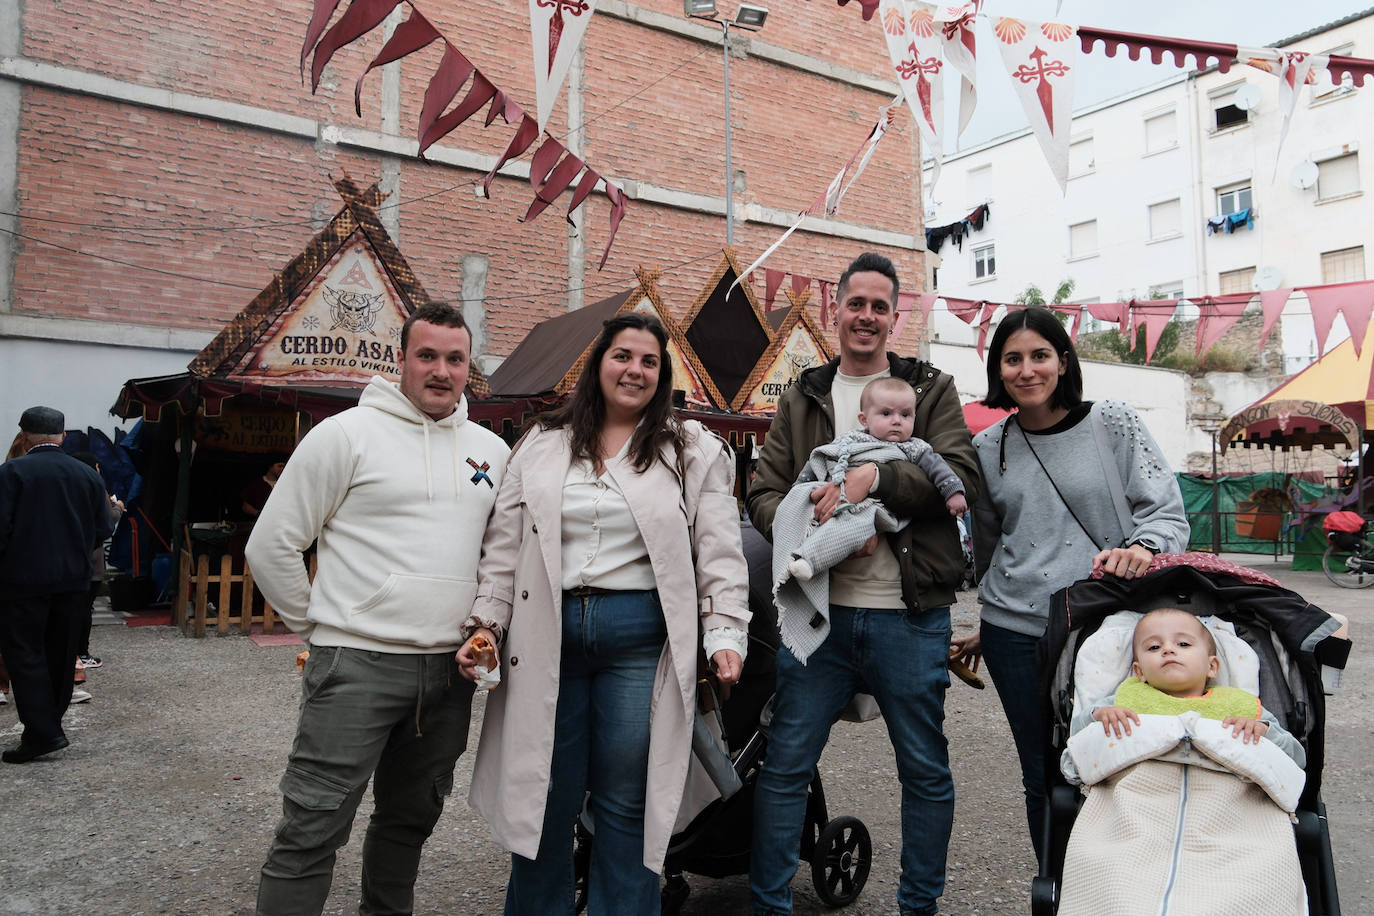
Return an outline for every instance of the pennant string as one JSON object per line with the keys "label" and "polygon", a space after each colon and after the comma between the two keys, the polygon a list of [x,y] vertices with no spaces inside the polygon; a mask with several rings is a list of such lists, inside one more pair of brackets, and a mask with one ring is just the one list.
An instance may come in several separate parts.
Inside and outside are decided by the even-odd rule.
{"label": "pennant string", "polygon": [[[337,51],[378,27],[403,2],[411,11],[355,82],[355,109],[361,117],[361,92],[364,78],[374,69],[401,59],[441,39],[444,43],[444,54],[427,83],[417,128],[418,154],[423,160],[425,151],[489,103],[484,125],[490,127],[498,117],[518,127],[482,183],[483,196],[489,197],[491,184],[504,164],[523,154],[542,133],[539,123],[482,72],[429,22],[411,0],[351,0],[332,27],[327,27],[343,0],[315,0],[301,55],[302,73],[310,62],[312,94],[318,90],[323,71]],[[550,206],[581,173],[567,212],[567,221],[599,185],[603,187],[610,206],[608,239],[598,269],[603,268],[628,205],[628,196],[567,149],[563,143],[550,136],[536,153],[529,177],[536,193],[522,221],[532,220]],[[575,16],[591,12],[592,4],[583,0],[553,0],[560,10],[565,6]],[[470,80],[469,90],[452,110],[443,112]],[[551,51],[558,51],[559,38],[554,36]]]}

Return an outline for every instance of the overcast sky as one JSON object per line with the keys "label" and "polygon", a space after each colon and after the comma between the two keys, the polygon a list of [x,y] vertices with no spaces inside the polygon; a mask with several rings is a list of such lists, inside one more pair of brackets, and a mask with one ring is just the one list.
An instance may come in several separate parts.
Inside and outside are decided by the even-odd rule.
{"label": "overcast sky", "polygon": [[[1058,21],[1113,30],[1189,39],[1261,46],[1270,45],[1373,6],[1374,2],[1354,0],[1209,0],[1064,0],[1057,18],[1055,0],[986,0],[982,11],[989,16],[1015,16],[1036,21]],[[979,28],[979,103],[972,122],[956,145],[958,82],[947,80],[944,92],[948,124],[946,155],[1026,127],[1026,119],[1008,81],[986,19]],[[1183,72],[1167,55],[1165,65],[1153,66],[1144,54],[1141,61],[1132,61],[1123,50],[1109,59],[1097,44],[1092,54],[1081,57],[1073,105],[1076,110]],[[1296,46],[1316,54],[1328,48],[1318,37]],[[1374,56],[1374,49],[1357,49],[1357,57]]]}

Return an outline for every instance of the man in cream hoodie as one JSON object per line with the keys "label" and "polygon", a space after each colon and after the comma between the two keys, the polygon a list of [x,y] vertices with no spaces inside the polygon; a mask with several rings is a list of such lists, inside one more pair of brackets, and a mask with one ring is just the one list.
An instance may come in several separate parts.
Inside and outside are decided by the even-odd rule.
{"label": "man in cream hoodie", "polygon": [[[298,729],[282,782],[283,814],[261,875],[257,905],[259,916],[320,914],[329,892],[336,850],[348,840],[355,812],[371,779],[375,804],[364,841],[360,914],[410,913],[420,853],[452,788],[455,762],[466,746],[473,686],[458,674],[459,626],[473,604],[482,537],[510,450],[498,436],[470,421],[462,392],[468,379],[471,337],[459,310],[435,303],[416,310],[401,331],[401,384],[373,377],[356,407],[320,423],[299,444],[255,525],[245,551],[257,584],[287,625],[310,644],[303,680]],[[311,584],[302,553],[318,539],[318,572]]]}

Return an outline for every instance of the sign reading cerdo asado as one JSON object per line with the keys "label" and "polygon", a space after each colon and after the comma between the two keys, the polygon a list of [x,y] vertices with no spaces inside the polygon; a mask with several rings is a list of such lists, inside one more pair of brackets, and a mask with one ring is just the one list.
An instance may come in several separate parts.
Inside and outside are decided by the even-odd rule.
{"label": "sign reading cerdo asado", "polygon": [[397,292],[370,247],[358,236],[341,248],[290,308],[281,315],[229,375],[236,378],[318,383],[367,381],[373,374],[399,380],[400,334],[406,316]]}
{"label": "sign reading cerdo asado", "polygon": [[235,453],[274,453],[287,454],[291,452],[301,431],[298,427],[298,417],[295,410],[283,408],[273,409],[255,409],[226,405],[217,416],[207,416],[202,404],[196,424],[197,445],[203,449]]}

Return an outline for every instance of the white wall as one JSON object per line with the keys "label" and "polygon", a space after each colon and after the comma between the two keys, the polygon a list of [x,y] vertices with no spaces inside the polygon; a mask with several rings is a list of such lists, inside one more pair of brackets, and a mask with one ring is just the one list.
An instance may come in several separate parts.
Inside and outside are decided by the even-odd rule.
{"label": "white wall", "polygon": [[[1284,286],[1322,285],[1321,253],[1364,245],[1374,249],[1374,210],[1363,200],[1365,188],[1374,188],[1374,83],[1323,99],[1313,95],[1332,86],[1324,73],[1315,87],[1302,87],[1287,137],[1279,150],[1283,114],[1279,108],[1277,77],[1237,64],[1227,73],[1181,71],[1168,81],[1074,113],[1072,139],[1091,138],[1092,155],[1074,168],[1062,195],[1032,134],[1023,130],[945,159],[926,226],[935,227],[959,220],[980,203],[991,203],[991,218],[983,230],[969,235],[960,251],[947,242],[939,256],[937,293],[956,297],[1009,303],[1031,282],[1050,294],[1064,278],[1076,281],[1073,301],[1116,301],[1148,297],[1152,288],[1180,281],[1185,297],[1220,293],[1220,272],[1274,266]],[[1346,151],[1359,155],[1360,191],[1338,199],[1318,201],[1318,188],[1298,189],[1291,183],[1292,168],[1301,161],[1319,161]],[[1208,236],[1205,220],[1217,214],[1217,189],[1248,181],[1256,214],[1255,228]],[[1310,309],[1301,298],[1289,302],[1282,326],[1287,372],[1299,371],[1315,356]],[[1374,57],[1374,16],[1297,40],[1291,47],[1319,53],[1351,43],[1354,57]],[[1243,126],[1215,131],[1210,93],[1243,83],[1260,86],[1261,100]],[[1178,146],[1153,152],[1146,150],[1145,119],[1173,110]],[[1149,205],[1179,199],[1179,232],[1174,236],[1151,238]],[[1097,222],[1097,252],[1070,258],[1069,226],[1094,218]],[[936,311],[933,328],[945,342],[973,343],[975,331],[944,311]],[[974,279],[973,248],[995,243],[998,269],[992,279]],[[1327,348],[1349,335],[1337,317]],[[1366,250],[1366,271],[1373,269],[1374,250]]]}
{"label": "white wall", "polygon": [[0,435],[7,446],[24,409],[40,404],[63,410],[69,431],[94,427],[109,434],[116,428],[127,429],[131,424],[109,414],[126,379],[181,373],[198,351],[190,351],[117,346],[102,344],[7,338],[0,340]]}
{"label": "white wall", "polygon": [[[1171,468],[1184,469],[1189,451],[1193,450],[1187,419],[1187,407],[1190,397],[1188,376],[1178,371],[1114,363],[1082,361],[1085,398],[1092,400],[1112,399],[1124,402],[1137,410],[1161,448]],[[973,346],[938,343],[930,346],[930,361],[942,370],[954,376],[961,403],[983,399],[987,390],[986,365]]]}

